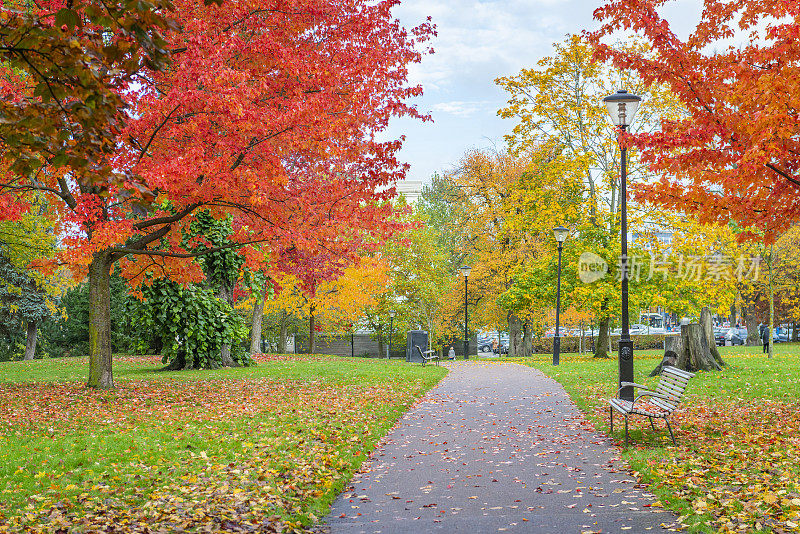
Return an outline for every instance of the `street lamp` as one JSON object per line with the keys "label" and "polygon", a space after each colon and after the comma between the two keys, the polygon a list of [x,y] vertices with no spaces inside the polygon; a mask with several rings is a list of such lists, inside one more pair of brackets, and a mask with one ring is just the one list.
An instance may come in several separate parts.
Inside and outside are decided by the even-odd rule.
{"label": "street lamp", "polygon": [[569,229],[560,226],[553,229],[554,234],[558,245],[558,264],[557,287],[556,316],[556,324],[553,348],[553,365],[559,365],[560,355],[560,290],[561,276],[562,250],[563,244],[569,233]]}
{"label": "street lamp", "polygon": [[[621,176],[620,199],[621,221],[621,256],[620,260],[621,282],[622,331],[619,343],[619,382],[634,382],[633,371],[633,343],[630,338],[628,308],[628,282],[629,274],[627,250],[627,209],[626,205],[627,157],[627,148],[621,145]],[[603,100],[613,124],[624,132],[632,122],[642,98],[623,89],[614,94],[607,96]],[[627,386],[619,390],[619,399],[634,401],[634,391],[632,386]]]}
{"label": "street lamp", "polygon": [[464,277],[464,301],[465,307],[464,322],[465,320],[464,329],[464,360],[468,359],[468,327],[467,296],[467,283],[468,277],[471,271],[471,267],[464,264],[460,269]]}
{"label": "street lamp", "polygon": [[389,311],[390,321],[390,326],[389,347],[388,358],[392,357],[391,356],[392,341],[393,331],[393,320],[396,315],[396,311],[392,310]]}

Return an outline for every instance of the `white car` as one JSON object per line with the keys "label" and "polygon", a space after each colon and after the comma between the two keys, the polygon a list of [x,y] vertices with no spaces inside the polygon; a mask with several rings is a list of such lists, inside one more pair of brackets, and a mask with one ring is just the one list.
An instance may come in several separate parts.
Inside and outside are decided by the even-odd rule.
{"label": "white car", "polygon": [[648,335],[665,334],[666,332],[664,328],[652,327],[642,324],[635,324],[630,326],[630,335]]}

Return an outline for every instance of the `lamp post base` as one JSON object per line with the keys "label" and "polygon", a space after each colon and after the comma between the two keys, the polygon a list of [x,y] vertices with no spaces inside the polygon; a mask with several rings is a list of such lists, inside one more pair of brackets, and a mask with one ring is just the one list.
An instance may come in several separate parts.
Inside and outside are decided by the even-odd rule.
{"label": "lamp post base", "polygon": [[[633,341],[630,339],[620,339],[619,344],[619,382],[634,382],[634,378],[633,373],[634,369],[633,362]],[[623,400],[634,401],[634,389],[631,385],[623,388],[619,392],[619,398]]]}
{"label": "lamp post base", "polygon": [[553,357],[553,362],[552,360],[553,365],[559,365],[560,361],[560,336],[555,336],[553,344],[554,348]]}

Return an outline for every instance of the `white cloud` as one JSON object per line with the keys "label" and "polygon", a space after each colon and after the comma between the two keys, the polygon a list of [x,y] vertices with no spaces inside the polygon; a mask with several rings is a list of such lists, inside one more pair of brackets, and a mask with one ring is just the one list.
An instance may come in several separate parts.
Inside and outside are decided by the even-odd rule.
{"label": "white cloud", "polygon": [[435,118],[437,113],[445,113],[465,118],[469,117],[480,111],[484,111],[488,109],[494,110],[496,106],[496,101],[483,100],[481,101],[456,101],[442,102],[434,104],[431,109]]}
{"label": "white cloud", "polygon": [[[411,164],[408,179],[427,182],[432,173],[451,168],[465,151],[472,147],[491,146],[502,148],[503,138],[513,127],[512,121],[498,119],[496,112],[506,104],[507,95],[493,83],[497,77],[517,74],[522,67],[531,67],[540,59],[552,53],[552,43],[564,41],[566,35],[597,27],[592,17],[593,12],[604,0],[404,0],[392,11],[407,28],[423,23],[429,15],[437,26],[438,36],[430,43],[436,52],[409,68],[409,81],[423,85],[424,96],[412,102],[423,112],[430,112],[435,120],[433,124],[404,119],[392,122],[386,138],[408,137],[399,158]],[[677,0],[668,14],[688,26],[699,14],[696,9],[702,0]]]}
{"label": "white cloud", "polygon": [[437,26],[438,36],[431,42],[436,54],[424,58],[423,63],[410,69],[412,82],[423,84],[428,90],[458,91],[460,82],[478,77],[491,81],[497,76],[515,72],[548,49],[555,33],[561,37],[569,31],[569,26],[559,12],[566,2],[558,0],[509,0],[503,1],[469,0],[433,3],[426,0],[404,0],[394,12],[406,26],[418,24],[430,15]]}

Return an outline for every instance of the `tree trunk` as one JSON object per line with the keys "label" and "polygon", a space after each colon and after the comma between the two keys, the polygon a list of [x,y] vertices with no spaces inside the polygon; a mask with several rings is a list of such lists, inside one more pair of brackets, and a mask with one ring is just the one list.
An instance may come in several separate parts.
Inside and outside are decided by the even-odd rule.
{"label": "tree trunk", "polygon": [[610,318],[606,317],[599,321],[598,330],[598,338],[595,347],[594,358],[609,358],[609,332]]}
{"label": "tree trunk", "polygon": [[281,310],[280,314],[279,325],[279,333],[278,337],[277,350],[279,354],[286,354],[287,328],[287,314],[285,310]]}
{"label": "tree trunk", "polygon": [[34,358],[37,340],[37,321],[33,320],[34,321],[27,321],[27,331],[26,348],[24,356],[24,360],[33,360]]}
{"label": "tree trunk", "polygon": [[768,266],[769,284],[769,315],[768,348],[768,358],[773,358],[773,349],[774,341],[773,337],[774,327],[774,296],[773,273],[774,245],[770,245],[770,250]]}
{"label": "tree trunk", "polygon": [[104,250],[93,254],[92,261],[89,265],[89,377],[87,383],[87,387],[106,388],[114,388],[112,365],[110,311],[110,275],[112,264],[110,254]]}
{"label": "tree trunk", "polygon": [[707,307],[703,307],[701,312],[700,323],[702,326],[704,332],[711,356],[717,363],[721,367],[727,366],[727,363],[722,359],[718,350],[714,336],[710,309]]}
{"label": "tree trunk", "polygon": [[682,325],[681,330],[681,335],[683,344],[684,356],[678,360],[680,365],[675,366],[689,371],[706,370],[721,370],[721,367],[711,355],[704,331],[701,324],[694,324]]}
{"label": "tree trunk", "polygon": [[253,312],[251,331],[251,337],[250,354],[262,353],[261,343],[262,339],[262,331],[263,313],[266,297],[267,299],[268,287],[265,282],[263,291],[256,299],[254,303]]}
{"label": "tree trunk", "polygon": [[385,355],[385,345],[383,337],[383,329],[382,331],[383,325],[378,323],[377,328],[378,355],[379,358],[383,358]]}
{"label": "tree trunk", "polygon": [[309,320],[309,337],[308,354],[315,354],[315,324],[314,307],[312,306],[310,311]]}
{"label": "tree trunk", "polygon": [[[239,365],[231,356],[231,345],[230,341],[227,341],[222,344],[221,351],[221,364],[225,367],[238,367]],[[219,298],[229,304],[233,309],[233,287],[229,287],[224,284],[222,284],[219,290]]]}
{"label": "tree trunk", "polygon": [[533,352],[532,344],[533,346],[533,328],[529,320],[526,320],[523,324],[523,340],[522,349],[524,357],[530,357]]}
{"label": "tree trunk", "polygon": [[792,336],[791,341],[796,342],[800,341],[800,332],[798,332],[798,324],[797,322],[793,322],[792,332]]}
{"label": "tree trunk", "polygon": [[758,330],[758,327],[755,322],[755,318],[749,314],[748,307],[742,305],[742,318],[745,322],[748,333],[746,343],[749,346],[756,346],[760,344],[760,338]]}
{"label": "tree trunk", "polygon": [[513,313],[508,313],[509,337],[509,348],[508,357],[518,357],[523,355],[522,340],[522,321]]}

